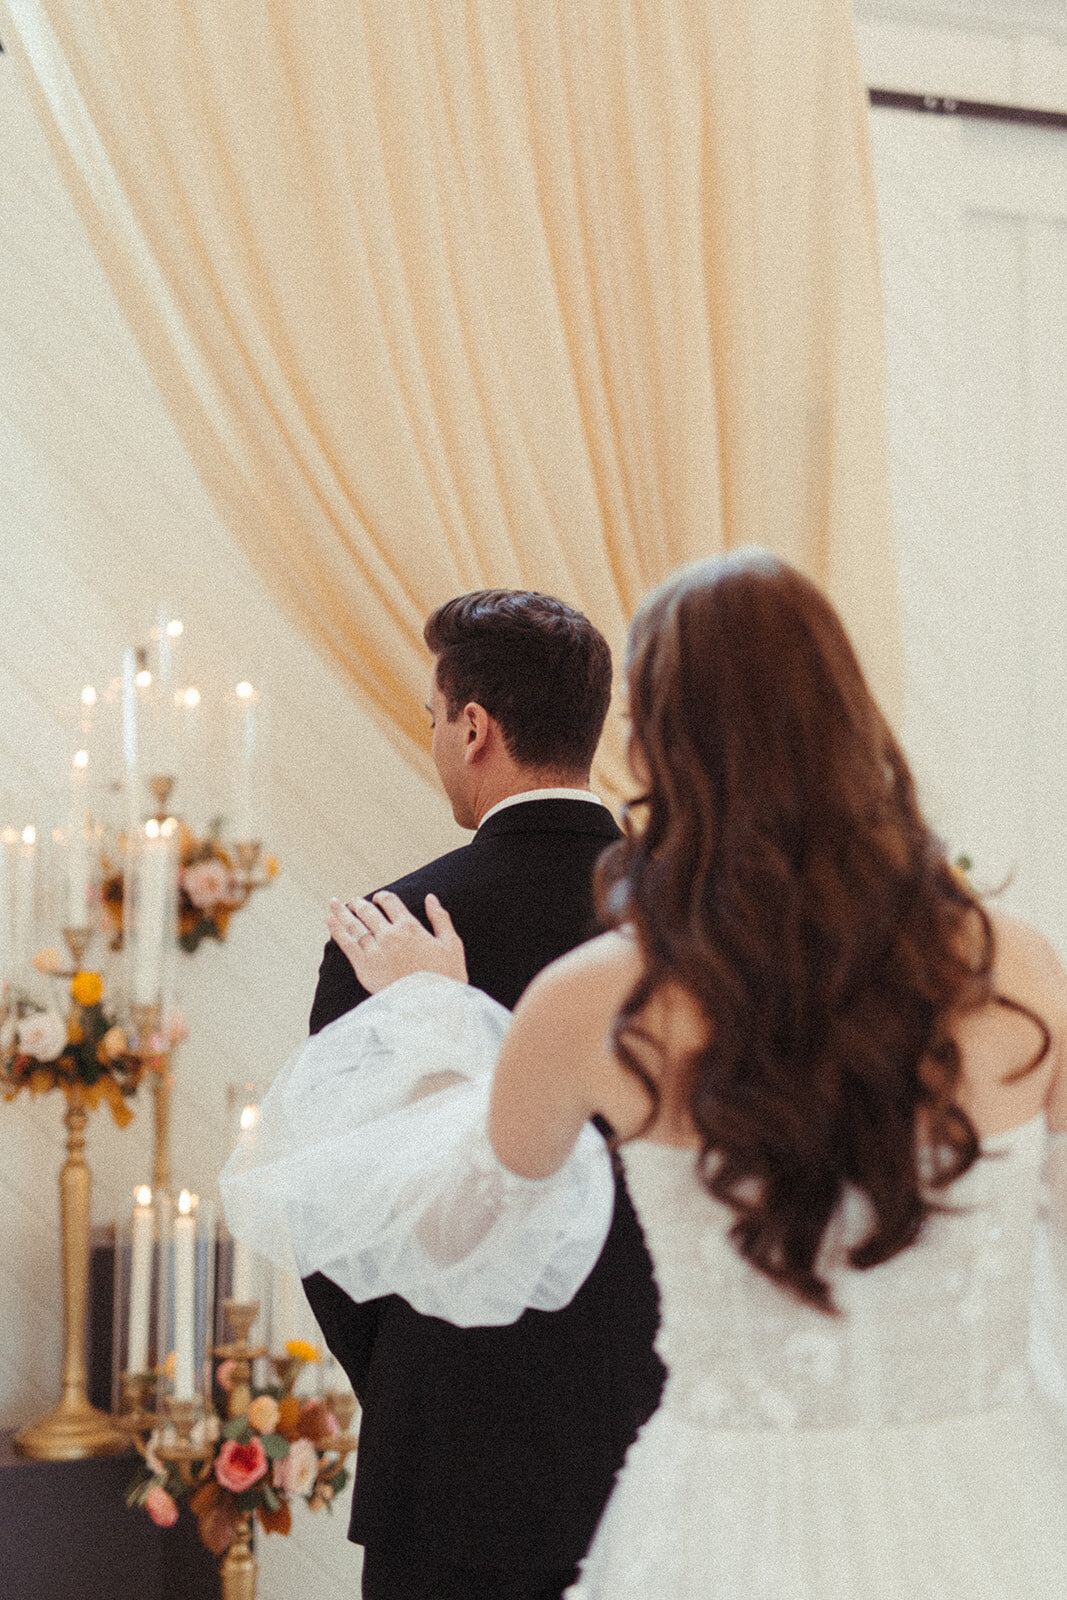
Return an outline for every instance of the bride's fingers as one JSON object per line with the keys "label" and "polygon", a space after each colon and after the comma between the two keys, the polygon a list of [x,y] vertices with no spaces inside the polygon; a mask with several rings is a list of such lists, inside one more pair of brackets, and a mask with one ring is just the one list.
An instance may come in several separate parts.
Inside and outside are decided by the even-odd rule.
{"label": "bride's fingers", "polygon": [[347,906],[337,899],[332,899],[326,921],[331,935],[344,949],[357,943],[360,937],[367,937],[367,930],[364,925]]}
{"label": "bride's fingers", "polygon": [[426,913],[435,937],[457,937],[450,914],[435,895],[431,893],[427,895],[424,902]]}
{"label": "bride's fingers", "polygon": [[385,916],[389,923],[395,925],[416,920],[398,895],[391,891],[384,890],[376,893],[373,897],[373,903]]}
{"label": "bride's fingers", "polygon": [[371,900],[361,897],[348,903],[349,909],[368,932],[377,935],[385,931],[390,925],[389,920],[378,907]]}

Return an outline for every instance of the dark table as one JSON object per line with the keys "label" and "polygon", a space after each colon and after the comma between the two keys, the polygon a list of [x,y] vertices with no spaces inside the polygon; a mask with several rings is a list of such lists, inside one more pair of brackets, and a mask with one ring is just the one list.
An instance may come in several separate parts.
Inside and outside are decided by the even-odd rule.
{"label": "dark table", "polygon": [[218,1600],[220,1592],[216,1560],[200,1543],[194,1517],[185,1508],[174,1528],[158,1529],[143,1511],[128,1510],[123,1494],[139,1463],[135,1453],[69,1462],[48,1462],[25,1459],[14,1452],[11,1432],[0,1433],[0,1600]]}

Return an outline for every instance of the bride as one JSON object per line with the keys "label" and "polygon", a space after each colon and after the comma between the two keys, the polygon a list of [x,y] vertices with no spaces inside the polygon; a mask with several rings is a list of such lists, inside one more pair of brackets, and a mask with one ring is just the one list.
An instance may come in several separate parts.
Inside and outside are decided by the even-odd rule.
{"label": "bride", "polygon": [[330,906],[330,930],[375,998],[307,1043],[274,1084],[257,1131],[234,1156],[222,1182],[232,1229],[262,1250],[332,1276],[357,1299],[395,1290],[421,1309],[469,1325],[565,1304],[596,1260],[610,1211],[610,1157],[590,1118],[609,1124],[652,1255],[663,1307],[658,1346],[669,1372],[661,1406],[632,1447],[574,1591],[583,1600],[1040,1600],[1067,1591],[1067,1435],[1061,1410],[1067,1205],[1067,977],[1047,941],[1025,924],[983,908],[921,818],[906,761],[870,694],[839,619],[812,583],[764,551],[746,551],[683,570],[648,599],[632,626],[627,664],[632,764],[642,795],[629,806],[625,839],[601,861],[599,896],[607,932],[540,974],[510,1017],[466,983],[462,947],[442,906],[428,901],[429,933],[393,896]]}

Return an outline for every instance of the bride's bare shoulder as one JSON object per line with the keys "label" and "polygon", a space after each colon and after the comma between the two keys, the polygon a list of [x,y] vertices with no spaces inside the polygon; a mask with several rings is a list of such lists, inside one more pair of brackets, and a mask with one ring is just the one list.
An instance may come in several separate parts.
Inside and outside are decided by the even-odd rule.
{"label": "bride's bare shoulder", "polygon": [[644,964],[637,940],[623,930],[600,935],[576,948],[544,969],[531,983],[520,1002],[520,1009],[527,1011],[534,1009],[543,1014],[584,1015],[592,1026],[597,1026],[603,1014],[613,1015],[642,975]]}
{"label": "bride's bare shoulder", "polygon": [[999,992],[1049,1013],[1048,1022],[1054,1033],[1060,1031],[1067,1014],[1067,974],[1052,942],[1041,932],[1023,919],[1000,910],[989,910],[994,938],[994,982]]}

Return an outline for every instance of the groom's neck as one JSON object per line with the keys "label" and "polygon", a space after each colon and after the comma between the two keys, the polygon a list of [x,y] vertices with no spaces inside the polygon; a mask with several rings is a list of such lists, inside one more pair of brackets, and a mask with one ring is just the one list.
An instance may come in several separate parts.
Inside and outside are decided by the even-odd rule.
{"label": "groom's neck", "polygon": [[510,774],[502,774],[479,789],[474,805],[475,829],[479,826],[488,812],[503,801],[538,790],[553,789],[590,790],[590,773],[561,772],[557,769],[514,768]]}

